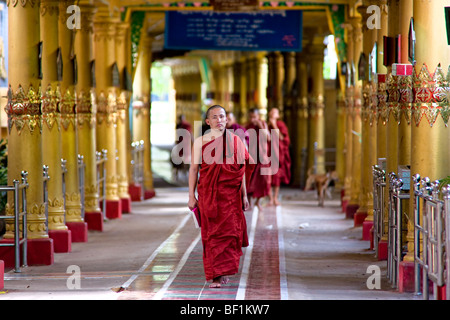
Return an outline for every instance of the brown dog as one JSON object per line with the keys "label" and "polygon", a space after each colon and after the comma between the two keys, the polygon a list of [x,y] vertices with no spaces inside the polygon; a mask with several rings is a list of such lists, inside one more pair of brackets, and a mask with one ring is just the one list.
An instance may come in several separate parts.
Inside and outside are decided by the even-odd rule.
{"label": "brown dog", "polygon": [[332,181],[338,181],[338,176],[336,171],[331,171],[324,174],[312,174],[313,170],[311,167],[308,171],[308,177],[306,183],[305,190],[311,190],[315,187],[317,191],[318,199],[318,205],[322,208],[324,205],[325,193],[327,189]]}

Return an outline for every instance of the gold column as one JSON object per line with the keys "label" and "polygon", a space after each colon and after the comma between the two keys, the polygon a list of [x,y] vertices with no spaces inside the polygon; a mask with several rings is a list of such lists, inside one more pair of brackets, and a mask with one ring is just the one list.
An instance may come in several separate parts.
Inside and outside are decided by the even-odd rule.
{"label": "gold column", "polygon": [[[411,165],[411,111],[413,95],[412,87],[413,79],[412,75],[399,77],[400,113],[399,117],[398,140],[398,165]],[[409,272],[405,269],[413,270],[414,266],[414,211],[411,211],[409,206],[404,205],[403,210],[409,219],[403,219],[403,223],[407,226],[407,231],[403,238],[407,246],[407,254],[403,257],[403,261],[400,262],[400,269],[404,269],[399,273],[405,275],[411,274],[411,277],[400,277],[399,282],[399,292],[409,291],[413,291],[413,285],[414,281],[413,276],[414,272]],[[413,0],[399,0],[399,31],[402,36],[401,43],[401,63],[409,64],[408,53],[409,42],[408,35],[410,24],[410,20],[413,15]]]}
{"label": "gold column", "polygon": [[93,22],[94,30],[95,75],[96,79],[97,111],[97,151],[107,150],[106,173],[106,209],[106,218],[120,218],[122,213],[120,199],[118,195],[117,154],[116,135],[117,113],[117,88],[113,87],[112,78],[115,59],[115,36],[117,19],[110,17],[109,6],[99,6]]}
{"label": "gold column", "polygon": [[349,20],[346,25],[347,37],[347,67],[348,67],[346,79],[345,102],[346,117],[345,138],[345,169],[344,190],[342,200],[342,211],[345,213],[351,197],[352,191],[352,185],[353,179],[352,174],[353,150],[352,143],[353,131],[352,133],[353,121],[353,113],[354,99],[353,95],[354,89],[354,79],[355,75],[353,74],[354,60],[354,49],[353,27]]}
{"label": "gold column", "polygon": [[[449,176],[449,130],[446,126],[448,122],[449,102],[449,85],[448,76],[450,61],[450,53],[446,40],[446,25],[444,11],[444,7],[449,5],[447,0],[434,0],[432,1],[413,1],[414,23],[416,34],[416,63],[413,73],[413,82],[414,96],[412,106],[411,140],[411,175],[419,174],[422,178],[429,177],[431,181]],[[415,207],[412,200],[410,204],[411,213]],[[409,197],[413,200],[414,194],[413,187]],[[440,113],[435,112],[440,108]]]}
{"label": "gold column", "polygon": [[117,23],[117,29],[115,42],[116,46],[116,60],[121,81],[121,87],[120,94],[117,100],[117,127],[116,129],[117,139],[116,143],[118,152],[117,171],[118,183],[118,195],[121,201],[122,212],[127,213],[131,212],[131,199],[128,190],[128,174],[127,151],[128,143],[127,136],[127,132],[129,132],[129,123],[127,120],[128,107],[130,99],[130,93],[125,88],[123,82],[124,77],[123,76],[127,66],[126,45],[126,36],[129,27],[127,23]]}
{"label": "gold column", "polygon": [[[373,223],[373,180],[372,167],[376,162],[376,128],[374,125],[374,117],[372,105],[375,88],[372,77],[371,71],[366,65],[366,73],[363,78],[362,96],[363,100],[361,115],[362,121],[362,141],[361,164],[361,189],[360,206],[355,214],[354,221],[355,226],[363,224],[365,220]],[[377,34],[376,29],[369,29],[365,23],[362,24],[363,34],[363,51],[367,64],[369,63],[370,55],[376,40]],[[364,1],[363,6],[358,8],[363,18],[366,22],[369,16],[367,13],[367,7],[371,5],[371,1]],[[363,238],[369,241],[369,232],[372,225],[368,225],[363,231]]]}
{"label": "gold column", "polygon": [[284,104],[283,106],[284,110],[283,119],[287,126],[289,132],[289,136],[292,137],[294,136],[293,129],[294,124],[293,117],[293,108],[294,100],[292,92],[294,82],[296,77],[295,58],[295,52],[285,52],[283,55],[285,75],[283,85],[284,90],[283,91],[284,95],[283,98]]}
{"label": "gold column", "polygon": [[336,188],[341,191],[341,196],[345,195],[344,194],[345,169],[345,134],[347,115],[344,94],[345,96],[345,91],[341,89],[336,93],[338,94],[336,103],[337,107],[337,113],[336,136],[336,172],[338,176],[338,180],[336,182]]}
{"label": "gold column", "polygon": [[237,120],[241,123],[246,123],[247,121],[247,114],[242,111],[242,107],[240,102],[241,90],[241,71],[243,67],[243,64],[238,60],[236,60],[233,65],[233,91],[232,95],[233,107],[233,111],[235,114]]}
{"label": "gold column", "polygon": [[147,37],[141,39],[138,62],[135,70],[135,74],[133,82],[133,141],[144,140],[144,176],[145,198],[150,198],[154,196],[153,179],[151,169],[151,151],[150,128],[150,109],[151,105],[150,100],[151,87],[150,80],[151,56],[151,47],[152,39]]}
{"label": "gold column", "polygon": [[65,217],[64,198],[62,186],[62,173],[61,160],[62,156],[61,123],[61,115],[59,107],[59,103],[61,98],[58,81],[57,60],[57,53],[59,46],[58,42],[59,2],[52,0],[44,0],[40,2],[40,24],[42,47],[42,79],[41,84],[43,92],[42,103],[42,115],[43,119],[42,136],[42,144],[43,164],[49,167],[48,171],[50,178],[47,185],[48,189],[48,219],[49,235],[54,241],[55,252],[70,252],[70,247],[71,239],[67,231],[68,229],[65,223]]}
{"label": "gold column", "polygon": [[[395,137],[398,137],[399,110],[398,97],[398,77],[392,74],[392,65],[387,66],[386,87],[388,93],[387,108],[387,117],[386,146],[387,150],[386,163],[386,178],[385,199],[389,199],[389,186],[390,182],[389,175],[392,172],[397,173],[398,169],[398,139]],[[388,0],[388,37],[396,37],[399,32],[399,8],[397,0]],[[387,48],[384,48],[385,54],[388,54]]]}
{"label": "gold column", "polygon": [[67,27],[67,21],[70,15],[67,11],[67,7],[74,4],[73,0],[59,2],[59,13],[58,38],[61,51],[62,64],[63,68],[62,78],[60,83],[61,93],[60,109],[61,115],[61,140],[63,141],[61,150],[62,156],[66,161],[65,187],[66,215],[66,224],[71,232],[72,242],[87,242],[87,225],[82,214],[82,206],[79,188],[78,161],[77,130],[76,103],[74,81],[74,56],[72,51],[74,44],[74,30]]}
{"label": "gold column", "polygon": [[351,196],[346,209],[346,217],[353,219],[355,213],[359,206],[361,193],[361,112],[362,95],[361,88],[362,85],[360,80],[358,80],[359,75],[357,66],[360,55],[362,51],[362,36],[361,17],[355,13],[355,16],[350,19],[353,29],[353,63],[355,67],[354,80],[352,123],[352,131],[351,135],[352,147],[352,169],[351,173],[352,177],[351,192]]}
{"label": "gold column", "polygon": [[[8,116],[8,184],[12,186],[13,180],[20,180],[22,170],[27,171],[29,187],[27,191],[27,223],[28,251],[29,255],[28,264],[53,264],[53,242],[49,239],[46,227],[45,207],[43,201],[43,179],[42,144],[42,127],[40,81],[38,77],[39,64],[38,51],[40,39],[39,16],[39,5],[33,1],[8,1],[8,51],[9,55],[8,68],[8,78],[9,82],[8,101],[5,109]],[[7,219],[5,241],[14,237],[14,223]],[[14,207],[12,193],[9,193],[6,209],[7,215],[13,215]]]}
{"label": "gold column", "polygon": [[276,107],[280,109],[280,115],[283,116],[283,107],[282,84],[284,76],[283,61],[283,57],[280,52],[273,52],[268,55],[268,74],[268,88],[269,92],[268,97],[268,109]]}
{"label": "gold column", "polygon": [[309,113],[308,154],[308,169],[313,167],[316,161],[315,173],[320,174],[325,174],[325,154],[318,154],[315,157],[315,144],[317,144],[317,149],[325,149],[325,142],[324,95],[323,63],[325,46],[320,37],[316,37],[308,48],[308,58],[310,62],[311,68],[310,76],[312,80],[311,90],[309,93],[308,101],[309,105]]}
{"label": "gold column", "polygon": [[[387,148],[386,144],[387,138],[387,102],[386,79],[387,70],[383,63],[384,56],[383,37],[387,36],[388,22],[388,11],[387,0],[382,0],[379,5],[381,9],[380,28],[377,33],[377,43],[378,49],[377,68],[378,78],[377,93],[378,97],[377,112],[377,162],[381,159],[386,159],[387,155]],[[387,252],[387,243],[385,237],[379,244],[378,252],[379,258],[385,259]],[[385,199],[383,212],[386,212],[387,208],[387,199]],[[373,246],[373,242],[371,242],[371,246]],[[386,169],[385,167],[381,169]]]}
{"label": "gold column", "polygon": [[97,149],[96,138],[96,122],[97,104],[95,92],[93,88],[94,83],[92,65],[94,57],[93,54],[93,19],[96,9],[91,0],[85,0],[78,3],[81,14],[81,18],[80,29],[75,29],[75,37],[74,50],[77,63],[77,82],[75,88],[76,94],[77,133],[78,153],[84,157],[85,166],[85,180],[84,184],[85,192],[85,219],[89,229],[103,231],[103,219],[99,203],[99,196],[97,188],[97,176],[96,153]]}
{"label": "gold column", "polygon": [[298,93],[294,102],[295,104],[294,113],[295,117],[294,134],[293,136],[295,140],[294,145],[294,154],[293,161],[294,159],[293,172],[293,184],[295,185],[299,184],[301,188],[305,188],[306,176],[308,168],[307,165],[308,129],[308,81],[307,62],[305,53],[296,53],[296,64],[297,86]]}

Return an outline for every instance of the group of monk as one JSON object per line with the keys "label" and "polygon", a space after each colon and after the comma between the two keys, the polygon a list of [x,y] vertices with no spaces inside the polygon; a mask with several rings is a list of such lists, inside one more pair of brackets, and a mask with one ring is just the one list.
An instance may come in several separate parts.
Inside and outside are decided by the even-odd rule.
{"label": "group of monk", "polygon": [[[203,248],[203,261],[206,280],[212,280],[210,288],[218,288],[229,281],[229,275],[237,274],[242,248],[248,246],[247,227],[244,211],[250,210],[252,198],[256,198],[255,204],[260,209],[259,199],[269,196],[269,205],[279,205],[278,197],[281,183],[289,183],[290,175],[289,137],[286,125],[279,118],[279,110],[275,108],[269,111],[267,123],[262,119],[257,109],[249,110],[249,122],[245,128],[237,124],[232,113],[228,113],[221,105],[214,105],[206,111],[205,123],[211,128],[194,140],[189,171],[189,195],[188,206],[190,210],[198,209],[200,213],[200,223]],[[268,159],[277,161],[276,172],[271,172],[272,165]],[[258,139],[251,139],[245,132],[257,133]],[[259,139],[260,135],[265,135],[263,139]]]}

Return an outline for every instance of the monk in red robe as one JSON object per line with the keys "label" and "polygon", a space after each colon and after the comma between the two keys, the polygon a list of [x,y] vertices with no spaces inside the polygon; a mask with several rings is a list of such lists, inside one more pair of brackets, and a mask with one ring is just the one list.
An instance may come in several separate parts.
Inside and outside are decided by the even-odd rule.
{"label": "monk in red robe", "polygon": [[[212,128],[194,141],[194,145],[189,174],[189,199],[188,206],[191,211],[197,207],[201,216],[201,232],[203,248],[203,258],[206,281],[212,280],[210,288],[219,288],[228,281],[228,276],[238,273],[240,257],[242,253],[242,247],[248,246],[247,227],[244,212],[249,206],[247,195],[246,177],[251,175],[254,167],[243,142],[238,136],[226,130],[226,110],[217,104],[208,109],[206,116],[206,123]],[[197,187],[198,199],[194,196]]]}
{"label": "monk in red robe", "polygon": [[[277,172],[273,174],[271,184],[272,188],[269,195],[271,204],[275,205],[279,205],[279,201],[278,201],[280,185],[282,184],[289,184],[291,177],[291,159],[289,151],[290,139],[288,129],[285,123],[279,119],[279,111],[277,108],[273,108],[269,111],[268,124],[271,135],[277,134],[279,139],[272,139],[277,143],[268,151],[276,153],[270,157],[277,161],[278,161],[278,168]],[[279,130],[272,130],[277,129]]]}
{"label": "monk in red robe", "polygon": [[[256,167],[250,180],[247,192],[251,198],[256,198],[255,205],[260,211],[261,209],[259,202],[261,198],[268,196],[270,192],[271,182],[271,175],[268,173],[270,166],[268,155],[268,150],[270,139],[267,123],[261,119],[258,109],[250,109],[248,115],[248,123],[246,127],[247,132],[250,138],[249,141],[249,152],[253,160],[256,160]],[[265,135],[264,139],[260,139],[261,135]]]}

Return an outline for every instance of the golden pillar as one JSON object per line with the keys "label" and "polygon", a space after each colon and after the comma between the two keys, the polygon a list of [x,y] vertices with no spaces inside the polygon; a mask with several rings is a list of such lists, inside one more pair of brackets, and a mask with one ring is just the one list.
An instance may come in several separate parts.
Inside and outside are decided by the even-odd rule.
{"label": "golden pillar", "polygon": [[63,69],[62,78],[60,82],[61,94],[60,106],[61,118],[61,140],[63,141],[61,150],[62,158],[66,160],[65,187],[66,215],[66,224],[71,232],[72,242],[87,242],[87,225],[82,214],[82,210],[81,195],[79,189],[78,158],[77,131],[76,104],[74,81],[76,75],[74,70],[75,58],[72,51],[74,30],[66,25],[71,14],[66,12],[69,5],[74,5],[74,0],[59,1],[59,13],[58,37],[61,53],[61,58]]}
{"label": "golden pillar", "polygon": [[[411,140],[411,175],[419,174],[422,178],[429,177],[431,181],[444,178],[449,175],[449,129],[447,128],[449,107],[449,86],[448,75],[450,63],[450,52],[446,40],[446,24],[444,12],[444,7],[448,6],[448,0],[436,0],[434,1],[413,1],[414,25],[416,33],[416,64],[413,71],[413,89],[414,95],[412,105]],[[410,211],[414,210],[414,202],[410,200]],[[410,198],[414,199],[414,191],[411,187]],[[435,112],[440,109],[440,113]]]}
{"label": "golden pillar", "polygon": [[128,145],[127,132],[129,132],[128,111],[128,107],[130,100],[130,92],[126,90],[123,81],[124,77],[123,76],[127,66],[126,43],[126,38],[129,27],[127,23],[117,23],[115,44],[116,50],[116,59],[118,74],[121,80],[121,86],[120,93],[117,99],[117,127],[116,129],[117,139],[116,143],[118,160],[117,159],[118,195],[121,202],[122,212],[127,213],[131,212],[131,199],[128,190],[129,186],[128,181],[128,170],[127,153]]}
{"label": "golden pillar", "polygon": [[[384,171],[386,168],[387,146],[386,147],[387,135],[387,101],[386,76],[387,70],[384,64],[384,58],[383,37],[387,36],[388,22],[388,11],[387,0],[382,0],[379,5],[381,9],[380,28],[377,33],[377,45],[378,49],[377,66],[378,79],[377,90],[378,101],[377,106],[377,163],[381,164]],[[385,259],[387,252],[387,238],[383,238],[379,244],[378,253],[379,259]],[[387,212],[387,200],[386,198],[383,204],[384,205],[383,212]]]}
{"label": "golden pillar", "polygon": [[341,89],[338,93],[336,104],[337,110],[336,135],[336,172],[338,176],[338,180],[336,182],[336,188],[341,191],[341,196],[345,195],[344,194],[344,190],[345,170],[345,134],[347,115],[344,96],[346,91]]}
{"label": "golden pillar", "polygon": [[133,82],[133,132],[132,136],[134,141],[144,140],[144,178],[145,198],[150,198],[154,196],[153,179],[151,169],[151,151],[150,128],[150,111],[151,103],[150,99],[151,91],[150,73],[151,67],[151,38],[145,37],[141,41],[139,51],[139,55]]}
{"label": "golden pillar", "polygon": [[[375,92],[375,86],[373,80],[374,76],[369,68],[369,61],[372,50],[377,39],[377,33],[376,29],[369,29],[366,23],[362,23],[363,35],[363,52],[366,63],[365,70],[365,74],[361,75],[363,83],[362,90],[363,103],[361,112],[362,126],[361,176],[361,189],[360,206],[355,214],[354,221],[355,226],[360,225],[366,220],[369,222],[363,230],[363,240],[370,240],[371,221],[373,224],[373,181],[372,166],[376,164],[376,126],[374,126],[373,99]],[[364,21],[368,20],[367,8],[371,5],[371,1],[365,1],[359,9]]]}
{"label": "golden pillar", "polygon": [[99,206],[99,195],[97,185],[97,174],[96,153],[97,149],[96,138],[96,124],[97,104],[95,92],[93,88],[94,84],[94,77],[93,66],[94,62],[93,49],[93,19],[96,9],[91,0],[85,0],[78,3],[81,14],[81,18],[80,29],[75,29],[75,36],[74,49],[77,66],[76,101],[78,153],[84,157],[85,169],[84,187],[85,189],[85,220],[88,225],[88,229],[102,231],[103,229],[103,218],[101,210]]}
{"label": "golden pillar", "polygon": [[289,132],[289,136],[293,137],[294,134],[293,129],[294,124],[293,117],[294,100],[293,93],[293,87],[296,77],[295,52],[285,52],[283,55],[285,75],[283,85],[283,98],[284,104],[283,106],[284,110],[283,119],[287,126]]}
{"label": "golden pillar", "polygon": [[95,73],[96,81],[97,109],[97,130],[96,134],[97,146],[97,151],[107,150],[106,173],[106,209],[106,218],[121,218],[122,212],[120,199],[118,193],[117,156],[117,147],[116,143],[117,139],[116,131],[117,119],[117,88],[115,88],[113,82],[114,68],[117,67],[115,57],[115,38],[116,26],[118,19],[111,17],[108,6],[99,6],[93,22],[94,30]]}
{"label": "golden pillar", "polygon": [[324,152],[314,152],[317,150],[323,150],[325,147],[325,142],[324,95],[323,63],[325,46],[321,37],[315,37],[309,46],[307,52],[310,63],[311,69],[310,75],[311,79],[311,90],[309,93],[308,102],[309,106],[308,119],[309,130],[308,135],[308,168],[314,168],[314,172],[318,174],[325,174],[325,156]]}
{"label": "golden pillar", "polygon": [[295,57],[296,83],[295,94],[293,98],[293,102],[294,106],[293,111],[293,126],[292,143],[293,147],[292,168],[292,184],[295,186],[299,185],[301,189],[305,187],[307,169],[308,126],[308,80],[307,63],[305,53],[296,53]]}
{"label": "golden pillar", "polygon": [[281,117],[283,114],[283,104],[282,85],[284,77],[283,58],[280,52],[273,52],[268,55],[268,96],[267,94],[268,102],[268,109],[275,108],[279,108]]}
{"label": "golden pillar", "polygon": [[57,63],[59,46],[58,40],[59,14],[59,1],[51,0],[45,0],[40,2],[40,26],[42,46],[42,79],[41,84],[43,92],[42,103],[42,114],[43,118],[42,137],[42,144],[43,164],[48,166],[48,173],[50,177],[47,185],[48,189],[48,221],[49,235],[54,241],[55,252],[71,252],[71,235],[65,223],[65,214],[61,164],[62,152],[61,120],[60,105],[61,95],[58,80],[58,75],[62,70],[56,70],[62,65]]}
{"label": "golden pillar", "polygon": [[351,136],[352,150],[352,158],[351,171],[352,179],[350,200],[349,201],[346,208],[346,217],[349,218],[354,219],[354,215],[359,207],[361,192],[361,124],[362,83],[359,79],[359,74],[357,66],[362,50],[362,36],[361,17],[355,13],[355,16],[350,19],[353,31],[352,33],[353,39],[353,54],[354,82],[353,93],[352,128]]}
{"label": "golden pillar", "polygon": [[[39,76],[39,54],[38,50],[40,41],[39,14],[39,5],[34,1],[9,1],[8,6],[8,50],[9,54],[8,69],[9,88],[7,105],[5,109],[8,116],[8,184],[12,186],[13,180],[20,180],[22,171],[28,171],[27,209],[28,265],[43,264],[48,265],[53,263],[53,242],[48,236],[43,195],[42,124],[40,83]],[[7,219],[5,241],[11,241],[14,235],[14,222]],[[9,193],[6,214],[13,215],[14,211],[13,193]]]}
{"label": "golden pillar", "polygon": [[355,79],[354,70],[354,42],[353,35],[354,31],[352,25],[349,20],[346,25],[347,37],[347,69],[345,99],[346,120],[345,135],[345,167],[344,190],[342,200],[342,211],[345,213],[351,197],[352,191],[352,183],[353,179],[352,175],[353,149],[352,145],[353,129],[352,131],[353,123],[353,115],[354,99],[353,95],[354,89],[354,77]]}
{"label": "golden pillar", "polygon": [[[400,102],[399,108],[400,108],[398,135],[398,166],[409,166],[411,162],[411,112],[413,93],[412,89],[413,79],[412,75],[399,77],[399,81],[398,86],[399,90]],[[414,281],[413,277],[414,259],[414,211],[411,211],[409,206],[404,205],[403,209],[408,219],[403,219],[403,223],[407,226],[407,232],[403,239],[407,246],[407,254],[403,257],[403,261],[400,262],[401,275],[411,275],[411,277],[404,276],[399,278],[399,289],[401,292],[406,291],[413,291],[413,285]],[[410,25],[410,21],[413,14],[413,0],[399,0],[399,29],[401,36],[401,53],[400,62],[404,64],[409,64],[408,53],[409,41],[408,36]],[[413,272],[405,270],[408,269]]]}

